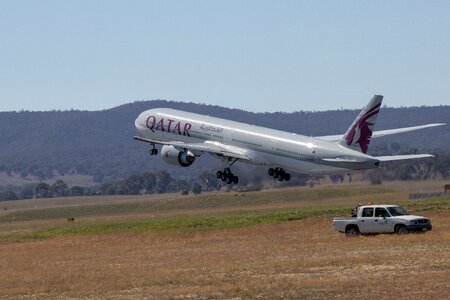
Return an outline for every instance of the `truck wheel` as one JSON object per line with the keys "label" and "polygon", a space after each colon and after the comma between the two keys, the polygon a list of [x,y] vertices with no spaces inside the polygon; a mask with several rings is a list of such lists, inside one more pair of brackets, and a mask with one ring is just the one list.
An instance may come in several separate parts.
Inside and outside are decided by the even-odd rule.
{"label": "truck wheel", "polygon": [[359,236],[360,233],[357,227],[353,226],[349,226],[351,227],[347,227],[345,231],[345,235],[348,237],[354,237]]}
{"label": "truck wheel", "polygon": [[400,225],[397,228],[396,232],[398,233],[396,234],[403,235],[408,233],[408,228],[407,230],[406,226]]}

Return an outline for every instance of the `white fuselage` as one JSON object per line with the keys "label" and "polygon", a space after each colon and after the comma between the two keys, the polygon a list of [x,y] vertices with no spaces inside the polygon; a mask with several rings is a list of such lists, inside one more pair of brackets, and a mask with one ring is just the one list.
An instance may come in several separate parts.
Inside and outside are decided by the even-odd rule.
{"label": "white fuselage", "polygon": [[[258,165],[282,168],[308,174],[327,174],[347,172],[351,170],[358,170],[374,168],[378,168],[379,161],[371,156],[349,149],[336,143],[305,136],[228,120],[166,108],[158,108],[145,111],[139,115],[135,122],[136,127],[146,138],[168,142],[179,141],[187,143],[216,142],[245,149],[251,153],[251,160],[246,162]],[[339,163],[339,159],[356,161],[353,165],[347,163],[344,167]],[[329,158],[334,161],[324,161]]]}

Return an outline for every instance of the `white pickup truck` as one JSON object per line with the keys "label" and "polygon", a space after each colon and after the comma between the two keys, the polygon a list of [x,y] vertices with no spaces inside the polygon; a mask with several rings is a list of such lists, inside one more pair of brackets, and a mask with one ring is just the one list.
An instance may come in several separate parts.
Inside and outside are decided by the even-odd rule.
{"label": "white pickup truck", "polygon": [[344,233],[348,236],[356,236],[360,234],[394,233],[403,234],[410,232],[410,231],[423,232],[431,230],[432,226],[430,220],[426,217],[411,215],[404,209],[395,205],[367,205],[365,206],[359,206],[353,210],[351,218],[333,218],[333,225],[336,230]]}

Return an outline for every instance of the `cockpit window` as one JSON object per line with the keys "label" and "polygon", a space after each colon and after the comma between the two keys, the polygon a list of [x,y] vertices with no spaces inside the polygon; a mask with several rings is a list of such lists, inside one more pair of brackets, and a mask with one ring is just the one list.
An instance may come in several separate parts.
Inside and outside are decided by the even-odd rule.
{"label": "cockpit window", "polygon": [[388,209],[390,213],[392,216],[396,216],[409,215],[409,214],[406,210],[401,207],[395,206],[397,207],[389,207]]}

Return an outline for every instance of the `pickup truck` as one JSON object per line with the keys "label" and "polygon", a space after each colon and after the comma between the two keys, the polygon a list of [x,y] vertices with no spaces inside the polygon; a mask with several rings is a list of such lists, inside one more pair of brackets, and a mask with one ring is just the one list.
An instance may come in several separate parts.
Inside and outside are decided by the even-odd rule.
{"label": "pickup truck", "polygon": [[353,209],[351,218],[333,218],[333,225],[335,230],[345,233],[347,237],[357,236],[360,234],[367,234],[390,233],[405,234],[412,231],[419,232],[425,232],[431,230],[432,226],[430,220],[426,217],[411,215],[404,209],[395,205],[368,205],[364,206],[359,206]]}

